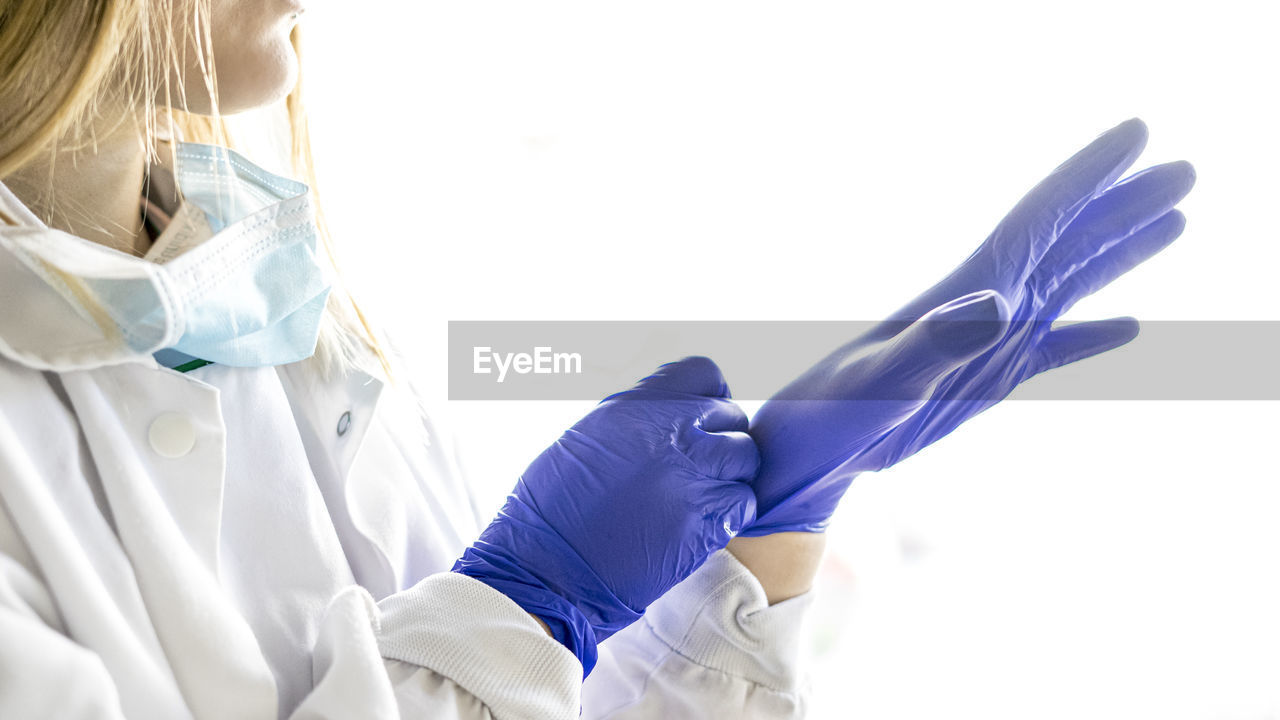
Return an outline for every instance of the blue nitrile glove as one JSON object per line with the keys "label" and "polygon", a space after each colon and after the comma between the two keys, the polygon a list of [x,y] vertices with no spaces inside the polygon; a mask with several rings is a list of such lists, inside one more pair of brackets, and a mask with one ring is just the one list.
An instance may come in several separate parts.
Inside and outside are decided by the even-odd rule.
{"label": "blue nitrile glove", "polygon": [[1165,247],[1182,232],[1185,217],[1172,207],[1190,191],[1195,177],[1191,165],[1182,161],[1153,167],[1112,185],[1142,151],[1147,135],[1145,124],[1135,118],[1110,130],[1063,164],[1025,196],[978,249],[950,275],[874,329],[832,353],[767,401],[753,418],[750,431],[759,444],[763,463],[756,481],[758,519],[742,535],[822,530],[855,475],[888,467],[924,448],[1010,393],[1020,382],[1034,375],[1123,345],[1138,334],[1138,321],[1128,318],[1081,323],[1052,330],[1049,325],[1081,298],[1091,294]]}
{"label": "blue nitrile glove", "polygon": [[629,390],[608,397],[530,464],[495,519],[456,563],[452,570],[482,580],[546,622],[554,636],[581,659],[586,677],[596,661],[596,644],[638,619],[649,604],[690,574],[755,517],[755,498],[747,483],[758,470],[759,456],[744,413],[732,400],[718,367],[706,357],[693,357],[664,365]]}

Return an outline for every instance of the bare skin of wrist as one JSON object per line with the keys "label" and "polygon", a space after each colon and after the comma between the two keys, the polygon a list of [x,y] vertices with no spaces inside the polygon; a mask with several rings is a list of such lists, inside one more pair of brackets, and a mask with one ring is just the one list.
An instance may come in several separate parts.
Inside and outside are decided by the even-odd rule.
{"label": "bare skin of wrist", "polygon": [[535,620],[539,626],[548,636],[553,636],[549,628],[545,622],[539,617],[529,612],[531,618]]}
{"label": "bare skin of wrist", "polygon": [[807,592],[811,589],[826,545],[826,535],[822,533],[796,532],[783,532],[757,537],[738,537],[728,542],[727,550],[754,574],[764,588],[768,603],[772,605]]}

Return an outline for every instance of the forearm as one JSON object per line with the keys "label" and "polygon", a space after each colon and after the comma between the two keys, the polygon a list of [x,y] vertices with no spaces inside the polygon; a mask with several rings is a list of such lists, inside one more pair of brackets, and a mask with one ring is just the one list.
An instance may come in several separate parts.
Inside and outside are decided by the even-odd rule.
{"label": "forearm", "polygon": [[826,545],[826,533],[794,532],[782,532],[756,537],[737,537],[729,542],[727,548],[734,557],[755,575],[765,590],[768,603],[772,605],[807,592],[811,589]]}

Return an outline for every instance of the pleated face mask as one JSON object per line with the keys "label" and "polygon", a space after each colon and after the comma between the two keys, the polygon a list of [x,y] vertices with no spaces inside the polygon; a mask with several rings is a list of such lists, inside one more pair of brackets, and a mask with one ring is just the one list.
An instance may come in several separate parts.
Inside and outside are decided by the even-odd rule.
{"label": "pleated face mask", "polygon": [[[4,245],[66,300],[81,318],[102,325],[104,312],[118,330],[124,347],[112,347],[110,336],[46,347],[12,348],[46,365],[83,365],[96,355],[99,361],[119,361],[129,354],[151,353],[168,348],[199,359],[234,366],[268,366],[298,361],[313,354],[331,282],[330,268],[320,261],[314,208],[308,186],[264,171],[230,149],[179,142],[174,180],[183,202],[145,258],[137,258],[43,226],[11,229],[4,234]],[[23,329],[6,328],[6,334],[22,339]],[[34,307],[36,314],[54,314],[54,308]]]}

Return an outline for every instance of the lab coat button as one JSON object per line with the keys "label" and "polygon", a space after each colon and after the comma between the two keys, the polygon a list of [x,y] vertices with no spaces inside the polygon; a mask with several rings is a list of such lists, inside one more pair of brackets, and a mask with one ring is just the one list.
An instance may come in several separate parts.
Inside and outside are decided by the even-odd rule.
{"label": "lab coat button", "polygon": [[350,411],[345,411],[340,418],[337,427],[337,434],[342,437],[349,429],[351,419],[351,415]]}
{"label": "lab coat button", "polygon": [[150,425],[148,437],[151,446],[156,453],[166,458],[177,458],[186,455],[193,447],[195,443],[195,431],[191,421],[187,415],[172,412],[160,414]]}

